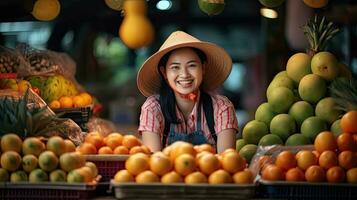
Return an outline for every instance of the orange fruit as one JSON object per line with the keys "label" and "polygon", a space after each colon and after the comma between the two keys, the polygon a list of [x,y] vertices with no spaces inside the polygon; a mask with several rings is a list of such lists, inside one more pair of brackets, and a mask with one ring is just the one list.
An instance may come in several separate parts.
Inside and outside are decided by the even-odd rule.
{"label": "orange fruit", "polygon": [[357,168],[352,168],[348,170],[346,174],[347,180],[348,183],[352,183],[356,184],[357,182]]}
{"label": "orange fruit", "polygon": [[335,183],[340,183],[345,182],[346,178],[346,176],[345,172],[343,168],[339,166],[335,166],[330,168],[329,168],[326,173],[326,178],[328,182]]}
{"label": "orange fruit", "polygon": [[127,147],[123,146],[119,146],[115,148],[113,152],[115,154],[129,154],[129,149]]}
{"label": "orange fruit", "polygon": [[303,2],[307,5],[312,8],[321,8],[327,5],[328,4],[328,0],[303,0]]}
{"label": "orange fruit", "polygon": [[21,165],[21,161],[22,159],[19,153],[11,150],[5,152],[0,155],[1,156],[0,161],[1,168],[5,169],[8,171],[12,172],[17,170]]}
{"label": "orange fruit", "polygon": [[323,168],[317,165],[311,165],[313,166],[308,167],[306,171],[305,172],[305,178],[307,182],[324,182],[325,180],[325,172]]}
{"label": "orange fruit", "polygon": [[286,172],[285,176],[285,180],[288,181],[305,181],[305,175],[303,171],[299,168],[297,167],[295,167],[290,169]]}
{"label": "orange fruit", "polygon": [[61,96],[59,100],[61,107],[62,108],[72,108],[73,106],[73,101],[71,97],[67,96],[62,96],[62,98]]}
{"label": "orange fruit", "polygon": [[25,139],[22,144],[22,151],[23,155],[27,155],[30,154],[34,155],[38,157],[46,148],[45,144],[38,138],[36,137],[29,137]]}
{"label": "orange fruit", "polygon": [[280,168],[284,171],[286,171],[297,166],[297,162],[295,156],[296,155],[289,151],[281,151],[276,158],[275,165]]}
{"label": "orange fruit", "polygon": [[21,138],[17,135],[13,133],[9,133],[4,135],[1,137],[1,151],[3,152],[10,151],[14,151],[18,153],[21,153],[22,146],[22,142]]}
{"label": "orange fruit", "polygon": [[144,171],[140,173],[135,177],[135,181],[138,183],[147,183],[160,182],[160,180],[158,176],[156,174],[149,170],[145,170],[147,171]]}
{"label": "orange fruit", "polygon": [[185,143],[181,143],[173,147],[170,153],[170,160],[174,162],[176,158],[183,154],[189,154],[195,157],[196,153],[196,151],[194,149],[192,144],[184,142]]}
{"label": "orange fruit", "polygon": [[85,142],[93,144],[96,148],[97,149],[98,149],[103,146],[104,146],[103,136],[100,133],[96,132],[92,132],[88,133],[85,137]]}
{"label": "orange fruit", "polygon": [[258,160],[260,170],[261,169],[262,169],[268,164],[273,164],[273,161],[271,157],[267,155],[262,155],[264,156],[260,156]]}
{"label": "orange fruit", "polygon": [[212,145],[208,144],[203,144],[199,145],[196,145],[196,153],[202,152],[205,151],[215,154],[216,154],[216,150]]}
{"label": "orange fruit", "polygon": [[230,148],[226,149],[219,155],[223,155],[222,156],[227,153],[230,152],[237,152],[236,149]]}
{"label": "orange fruit", "polygon": [[64,140],[65,144],[65,152],[74,152],[76,150],[76,146],[75,145],[71,140],[67,139]]}
{"label": "orange fruit", "polygon": [[129,151],[129,153],[130,155],[141,152],[142,153],[146,153],[144,149],[140,146],[136,146],[132,147]]}
{"label": "orange fruit", "polygon": [[333,151],[336,151],[337,147],[337,143],[335,138],[332,132],[328,131],[324,131],[320,133],[316,136],[314,143],[315,151],[316,149],[319,153],[323,153],[321,152],[329,150]]}
{"label": "orange fruit", "polygon": [[337,142],[338,148],[340,152],[348,150],[351,151],[356,151],[356,148],[357,144],[354,139],[354,134],[345,133],[341,133],[337,138]]}
{"label": "orange fruit", "polygon": [[182,179],[181,175],[174,171],[170,171],[172,172],[169,172],[165,174],[161,177],[161,182],[164,183],[179,183],[183,182],[183,177]]}
{"label": "orange fruit", "polygon": [[247,163],[244,157],[240,156],[238,152],[234,151],[235,152],[226,152],[226,153],[222,155],[222,161],[221,159],[222,167],[223,169],[232,174],[237,173],[235,172],[241,171],[246,168]]}
{"label": "orange fruit", "polygon": [[281,180],[285,180],[285,176],[281,168],[280,168],[273,164],[268,164],[262,171],[262,178],[265,180],[276,181]]}
{"label": "orange fruit", "polygon": [[327,169],[331,168],[331,167],[339,165],[338,164],[338,158],[335,152],[331,151],[325,151],[323,152],[322,152],[319,158],[319,164],[322,168]]}
{"label": "orange fruit", "polygon": [[123,137],[122,135],[118,133],[114,134],[112,134],[114,133],[110,134],[106,137],[103,140],[105,144],[106,145],[113,149],[114,149],[118,146],[122,144]]}
{"label": "orange fruit", "polygon": [[241,184],[249,184],[253,183],[254,178],[252,172],[249,170],[248,169],[241,171],[237,172],[232,176],[233,178],[234,183]]}
{"label": "orange fruit", "polygon": [[58,156],[59,156],[64,153],[65,153],[66,149],[66,145],[63,139],[64,138],[62,138],[58,136],[51,136],[48,140],[46,144],[47,151],[48,150],[49,150],[53,152]]}
{"label": "orange fruit", "polygon": [[93,100],[91,95],[90,94],[86,92],[83,92],[78,95],[81,96],[83,98],[85,105],[89,105],[92,104]]}
{"label": "orange fruit", "polygon": [[104,146],[98,149],[98,154],[113,154],[114,153],[112,149],[111,148],[107,146]]}
{"label": "orange fruit", "polygon": [[37,0],[34,5],[31,14],[37,19],[43,21],[49,21],[54,19],[59,15],[61,7],[60,2],[57,0]]}
{"label": "orange fruit", "polygon": [[185,183],[188,184],[192,184],[205,183],[209,182],[208,181],[207,177],[201,172],[198,171],[191,173],[186,176],[184,180]]}
{"label": "orange fruit", "polygon": [[357,132],[357,110],[353,110],[355,111],[350,111],[343,115],[343,117],[341,119],[340,124],[341,128],[344,133],[356,134]]}
{"label": "orange fruit", "polygon": [[76,95],[77,96],[73,96],[72,99],[73,103],[73,107],[77,108],[81,107],[85,107],[86,103],[85,105],[85,101],[82,96]]}
{"label": "orange fruit", "polygon": [[347,170],[353,168],[357,166],[357,158],[355,153],[351,151],[342,151],[338,156],[338,162],[340,166]]}
{"label": "orange fruit", "polygon": [[309,167],[313,165],[317,165],[318,163],[318,159],[312,151],[307,150],[303,150],[299,152],[296,157],[297,157],[297,166],[303,170],[305,170]]}
{"label": "orange fruit", "polygon": [[[219,160],[214,154],[208,153],[204,153],[206,154],[202,154],[202,155],[198,161],[198,166],[203,173],[207,175],[209,175],[213,172],[219,169],[221,165]],[[228,162],[228,159],[227,160]]]}
{"label": "orange fruit", "polygon": [[87,142],[83,143],[79,146],[77,147],[76,151],[77,151],[85,155],[92,154],[97,154],[97,150],[95,146],[93,144],[89,143],[85,143]]}
{"label": "orange fruit", "polygon": [[115,174],[114,179],[115,181],[120,183],[125,182],[134,182],[135,180],[133,175],[129,173],[129,171],[125,169],[123,169],[119,171]]}
{"label": "orange fruit", "polygon": [[315,158],[319,159],[320,153],[318,151],[314,150],[311,152],[317,157]]}
{"label": "orange fruit", "polygon": [[186,153],[179,156],[175,159],[174,164],[175,171],[184,176],[185,176],[195,171],[196,171],[196,169],[195,158],[190,154],[189,154]]}
{"label": "orange fruit", "polygon": [[219,184],[232,183],[233,181],[233,180],[230,174],[226,171],[222,169],[219,169],[209,175],[208,179],[208,183],[211,184]]}
{"label": "orange fruit", "polygon": [[164,154],[165,153],[159,152],[157,152],[152,155],[151,155],[149,163],[150,165],[150,170],[152,171],[156,174],[160,176],[161,176],[167,173],[172,170],[173,165],[169,157]]}
{"label": "orange fruit", "polygon": [[123,136],[122,145],[128,148],[129,149],[130,149],[135,146],[141,146],[141,143],[138,138],[133,135],[125,135]]}
{"label": "orange fruit", "polygon": [[49,107],[52,109],[57,109],[61,108],[61,105],[60,101],[56,100],[54,100],[50,102]]}
{"label": "orange fruit", "polygon": [[128,171],[130,173],[134,175],[135,176],[142,172],[147,170],[150,168],[149,161],[149,156],[143,153],[138,153],[133,155],[132,155],[127,159],[125,163],[125,167]]}
{"label": "orange fruit", "polygon": [[148,154],[152,153],[151,152],[150,148],[145,145],[141,145],[140,147],[141,147],[144,152],[144,153]]}

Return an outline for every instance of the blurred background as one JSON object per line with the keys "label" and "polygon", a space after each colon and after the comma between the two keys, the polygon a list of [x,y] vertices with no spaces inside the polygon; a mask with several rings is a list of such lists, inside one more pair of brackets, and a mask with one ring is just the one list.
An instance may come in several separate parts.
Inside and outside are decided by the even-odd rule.
{"label": "blurred background", "polygon": [[219,92],[229,98],[235,106],[240,127],[253,118],[256,107],[266,100],[265,92],[268,84],[277,73],[285,69],[286,63],[290,56],[297,52],[305,52],[308,48],[308,42],[304,35],[301,27],[315,14],[326,16],[328,20],[332,21],[339,27],[340,31],[328,44],[327,49],[335,54],[340,61],[346,64],[355,76],[357,72],[357,2],[353,0],[330,0],[328,4],[321,9],[314,9],[308,6],[301,0],[287,0],[267,13],[263,12],[264,6],[257,0],[225,0],[224,10],[218,15],[209,16],[200,9],[196,0],[147,0],[148,8],[147,16],[154,27],[155,35],[153,42],[146,47],[135,49],[128,48],[119,37],[118,30],[124,18],[124,13],[120,10],[111,9],[105,0],[59,0],[61,7],[59,15],[53,20],[46,22],[35,19],[31,14],[35,0],[0,0],[0,44],[7,47],[14,48],[20,43],[26,43],[37,49],[46,49],[67,53],[76,63],[75,79],[104,106],[99,117],[113,121],[119,128],[128,127],[134,130],[138,124],[141,105],[145,100],[136,87],[136,74],[143,61],[156,51],[171,32],[177,30],[183,30],[202,40],[215,43],[226,49],[234,61],[232,72],[222,87]]}

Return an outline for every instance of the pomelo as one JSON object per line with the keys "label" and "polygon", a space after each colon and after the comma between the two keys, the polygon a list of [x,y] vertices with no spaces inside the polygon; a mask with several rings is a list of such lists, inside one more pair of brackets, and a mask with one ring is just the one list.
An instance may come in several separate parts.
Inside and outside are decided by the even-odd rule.
{"label": "pomelo", "polygon": [[288,111],[290,107],[294,102],[294,96],[293,92],[289,89],[285,87],[276,87],[271,91],[267,97],[269,103],[273,111],[277,113],[284,113]]}
{"label": "pomelo", "polygon": [[278,135],[272,134],[268,134],[264,136],[260,139],[260,140],[258,144],[260,146],[279,145],[280,145],[284,144],[282,140]]}
{"label": "pomelo", "polygon": [[39,182],[47,182],[49,179],[48,174],[43,170],[38,168],[34,170],[29,174],[29,182],[34,182],[32,183]]}
{"label": "pomelo", "polygon": [[285,143],[286,146],[292,146],[305,145],[312,144],[312,143],[309,138],[304,135],[300,133],[295,133],[297,134],[294,134],[288,137],[288,138]]}
{"label": "pomelo", "polygon": [[243,139],[244,139],[246,143],[251,144],[258,144],[259,140],[265,135],[268,134],[268,129],[267,125],[263,122],[258,121],[256,120],[252,120],[245,125],[242,132]]}
{"label": "pomelo", "polygon": [[264,122],[268,127],[272,119],[276,114],[272,109],[268,102],[266,102],[262,104],[256,109],[255,116],[255,120],[257,120],[263,122]]}
{"label": "pomelo", "polygon": [[51,151],[46,151],[42,153],[41,153],[38,159],[38,163],[39,167],[45,171],[49,172],[52,171],[57,168],[59,161],[56,155]]}
{"label": "pomelo", "polygon": [[26,172],[21,170],[17,170],[19,171],[12,172],[10,176],[10,182],[27,182],[28,180],[28,176]]}
{"label": "pomelo", "polygon": [[304,76],[301,80],[298,87],[299,95],[301,99],[313,104],[317,103],[317,102],[325,96],[327,89],[325,81],[319,76],[315,74],[309,74],[305,76]]}
{"label": "pomelo", "polygon": [[292,134],[296,132],[296,124],[294,118],[287,114],[279,114],[272,119],[270,126],[270,132],[278,136],[284,141]]}
{"label": "pomelo", "polygon": [[343,132],[341,127],[340,124],[341,119],[339,119],[334,122],[332,124],[330,129],[332,133],[333,133],[336,138]]}
{"label": "pomelo", "polygon": [[311,58],[308,54],[304,53],[297,53],[292,56],[289,59],[286,66],[287,75],[296,83],[298,84],[303,77],[308,74],[310,74],[312,73],[311,68]]}
{"label": "pomelo", "polygon": [[238,153],[240,149],[247,144],[244,139],[237,139],[236,142],[236,150]]}
{"label": "pomelo", "polygon": [[332,97],[325,97],[318,102],[315,108],[315,112],[316,116],[326,121],[330,124],[331,124],[338,119],[339,119],[343,112],[337,109],[336,108],[337,105],[335,101]]}
{"label": "pomelo", "polygon": [[279,87],[285,87],[291,90],[293,90],[295,86],[294,83],[294,81],[287,76],[281,75],[280,76],[273,79],[269,85],[266,92],[266,95],[269,96],[269,95],[273,90],[274,88]]}
{"label": "pomelo", "polygon": [[258,146],[254,144],[248,144],[241,148],[241,151],[240,149],[239,154],[245,158],[248,164],[251,160],[255,154],[257,150]]}
{"label": "pomelo", "polygon": [[62,171],[64,170],[58,169],[53,171],[52,171],[49,176],[50,183],[51,182],[66,182],[67,180],[67,176],[66,172]]}
{"label": "pomelo", "polygon": [[298,126],[300,127],[303,121],[307,118],[311,116],[314,116],[314,109],[312,105],[306,101],[297,101],[299,102],[295,102],[290,108],[288,114],[294,118]]}
{"label": "pomelo", "polygon": [[1,167],[11,172],[15,171],[20,168],[21,163],[21,159],[22,161],[20,154],[14,151],[7,151],[3,153],[2,152],[0,161]]}
{"label": "pomelo", "polygon": [[31,154],[27,154],[29,155],[25,155],[22,159],[22,167],[25,172],[29,172],[28,173],[37,168],[38,164],[38,158],[35,156]]}
{"label": "pomelo", "polygon": [[24,155],[26,155],[31,154],[35,156],[39,156],[46,148],[44,143],[39,139],[35,137],[29,137],[25,139],[22,145],[22,151]]}
{"label": "pomelo", "polygon": [[326,51],[322,52],[319,52],[312,57],[311,63],[311,67],[312,73],[317,75],[321,77],[327,81],[331,81],[337,77],[339,73],[339,63],[335,56],[331,53]]}
{"label": "pomelo", "polygon": [[305,120],[304,121],[301,126],[301,132],[304,136],[308,137],[311,141],[314,141],[316,137],[320,132],[328,130],[327,122],[326,122],[320,118],[315,116],[311,116],[313,117],[310,117]]}

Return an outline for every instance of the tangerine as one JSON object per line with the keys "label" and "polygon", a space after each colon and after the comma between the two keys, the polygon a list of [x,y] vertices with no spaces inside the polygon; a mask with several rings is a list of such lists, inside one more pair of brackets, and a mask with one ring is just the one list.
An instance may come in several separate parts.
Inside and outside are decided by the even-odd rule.
{"label": "tangerine", "polygon": [[174,165],[175,171],[176,171],[180,174],[184,176],[185,176],[195,171],[196,169],[196,167],[195,158],[190,154],[185,153],[177,157],[174,161]]}
{"label": "tangerine", "polygon": [[160,180],[158,176],[153,172],[149,170],[145,170],[147,171],[144,171],[140,173],[135,177],[135,181],[138,183],[147,183],[160,182]]}
{"label": "tangerine", "polygon": [[[219,160],[214,154],[208,153],[204,153],[206,154],[202,154],[202,155],[198,161],[198,166],[203,173],[207,175],[209,175],[213,172],[219,169],[221,165]],[[228,162],[228,159],[227,160]]]}
{"label": "tangerine", "polygon": [[348,133],[355,134],[357,133],[357,110],[353,110],[348,112],[342,116],[340,123],[341,128],[344,133]]}
{"label": "tangerine", "polygon": [[328,182],[335,183],[340,183],[344,182],[346,178],[346,174],[343,168],[339,166],[336,166],[329,168],[326,173],[326,178]]}
{"label": "tangerine", "polygon": [[241,171],[246,168],[247,163],[246,162],[245,158],[241,156],[240,155],[238,152],[234,151],[231,152],[226,152],[226,153],[222,155],[222,161],[221,159],[222,168],[228,172],[232,174],[237,173],[235,172]]}
{"label": "tangerine", "polygon": [[115,181],[119,183],[126,182],[134,182],[135,180],[133,175],[129,173],[129,171],[125,169],[123,169],[119,171],[115,174],[114,179]]}
{"label": "tangerine", "polygon": [[357,163],[357,157],[355,153],[351,151],[342,151],[338,156],[338,162],[340,166],[347,170],[352,168],[356,167]]}
{"label": "tangerine", "polygon": [[152,171],[156,174],[160,176],[161,176],[167,173],[172,170],[173,165],[169,157],[164,154],[165,153],[159,152],[157,152],[152,155],[151,155],[149,163],[150,165],[150,170]]}
{"label": "tangerine", "polygon": [[241,171],[237,172],[233,175],[233,179],[234,183],[241,184],[249,184],[253,183],[254,178],[252,172],[249,170],[248,169]]}
{"label": "tangerine", "polygon": [[115,148],[113,152],[115,154],[129,154],[129,149],[127,147],[123,146],[119,146]]}
{"label": "tangerine", "polygon": [[338,158],[335,152],[331,151],[326,151],[322,152],[319,158],[319,164],[322,168],[327,169],[338,165]]}
{"label": "tangerine", "polygon": [[183,177],[182,179],[181,175],[174,171],[170,171],[172,172],[169,172],[165,174],[161,177],[161,182],[164,183],[179,183],[183,182]]}
{"label": "tangerine", "polygon": [[125,135],[123,136],[122,145],[128,148],[129,149],[130,149],[135,146],[140,146],[141,144],[141,143],[138,138],[133,135]]}
{"label": "tangerine", "polygon": [[192,184],[205,183],[209,182],[208,181],[207,177],[201,172],[198,171],[191,173],[186,176],[184,180],[185,183],[188,184]]}
{"label": "tangerine", "polygon": [[144,171],[148,170],[150,167],[149,163],[150,161],[149,156],[143,153],[139,153],[131,155],[125,162],[125,167],[128,171],[130,173],[135,176]]}
{"label": "tangerine", "polygon": [[337,142],[338,148],[340,152],[348,150],[351,151],[356,151],[356,148],[357,144],[354,139],[354,134],[345,133],[341,133],[337,138]]}
{"label": "tangerine", "polygon": [[299,168],[297,167],[295,167],[290,169],[286,172],[285,176],[285,180],[288,181],[305,181],[305,175],[303,171]]}
{"label": "tangerine", "polygon": [[325,172],[323,168],[317,165],[313,165],[309,167],[308,167],[306,171],[305,172],[305,178],[307,181],[308,182],[324,182],[326,177]]}
{"label": "tangerine", "polygon": [[276,158],[276,159],[275,163],[277,167],[278,167],[284,171],[286,171],[297,166],[297,162],[295,156],[296,155],[289,151],[284,151],[280,152]]}
{"label": "tangerine", "polygon": [[273,164],[268,164],[262,171],[262,178],[265,180],[276,181],[280,180],[284,180],[285,178],[285,176],[282,170],[282,169],[277,166]]}
{"label": "tangerine", "polygon": [[318,159],[312,151],[307,150],[303,150],[298,153],[297,154],[297,166],[303,170],[305,170],[309,167],[313,165],[317,165],[318,163]]}
{"label": "tangerine", "polygon": [[211,184],[219,184],[232,183],[233,181],[233,180],[230,174],[226,171],[222,169],[219,169],[209,175],[208,179],[208,183]]}
{"label": "tangerine", "polygon": [[320,133],[316,136],[314,143],[315,150],[321,153],[328,150],[335,151],[336,151],[337,147],[337,143],[335,138],[332,132],[328,131],[324,131]]}

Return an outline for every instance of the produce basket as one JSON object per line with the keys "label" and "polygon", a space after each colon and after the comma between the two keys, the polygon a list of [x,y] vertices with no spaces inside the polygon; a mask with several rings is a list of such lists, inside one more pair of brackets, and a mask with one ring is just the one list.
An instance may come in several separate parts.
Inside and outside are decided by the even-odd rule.
{"label": "produce basket", "polygon": [[319,183],[297,182],[275,181],[258,180],[259,187],[258,185],[259,194],[264,198],[275,199],[302,200],[300,199],[322,200],[339,199],[348,200],[357,199],[357,184],[352,184],[342,183],[338,184],[326,183]]}
{"label": "produce basket", "polygon": [[17,77],[17,74],[15,73],[0,73],[0,79],[13,79]]}
{"label": "produce basket", "polygon": [[255,196],[256,188],[256,184],[217,184],[213,185],[207,184],[193,184],[189,185],[184,183],[170,184],[152,183],[148,184],[126,183],[116,183],[113,179],[111,181],[110,187],[114,190],[116,199],[145,199],[149,200],[164,199],[188,199],[203,200],[212,199],[216,200],[229,199],[249,199]]}
{"label": "produce basket", "polygon": [[0,199],[14,199],[18,200],[25,199],[34,199],[38,200],[43,199],[43,200],[56,199],[66,200],[67,199],[87,199],[91,196],[93,191],[96,189],[97,183],[53,183],[51,182],[37,183],[22,182],[14,183],[6,182],[4,183],[0,183]]}
{"label": "produce basket", "polygon": [[69,118],[71,119],[81,127],[82,131],[87,131],[86,123],[87,123],[92,115],[92,107],[88,106],[89,107],[71,108],[66,108],[54,109],[53,111],[57,114],[61,114],[60,117],[63,118]]}
{"label": "produce basket", "polygon": [[110,180],[113,178],[117,171],[118,171],[125,168],[125,162],[129,156],[130,155],[86,155],[86,161],[90,161],[96,164],[98,170],[98,174],[102,176],[101,181],[109,185]]}

